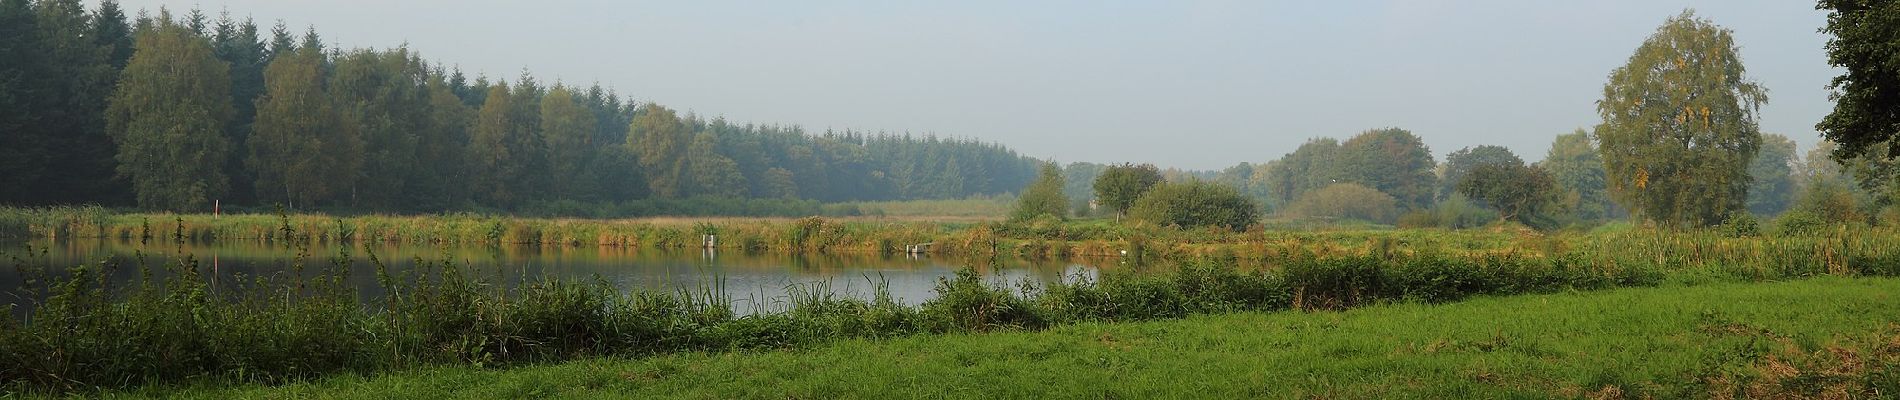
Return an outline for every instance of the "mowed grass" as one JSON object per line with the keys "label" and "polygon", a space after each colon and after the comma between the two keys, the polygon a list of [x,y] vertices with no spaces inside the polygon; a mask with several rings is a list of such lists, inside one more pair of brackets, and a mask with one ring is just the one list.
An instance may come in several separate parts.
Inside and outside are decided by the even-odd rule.
{"label": "mowed grass", "polygon": [[844,340],[807,349],[732,353],[688,353],[637,359],[599,359],[499,370],[468,367],[437,367],[370,377],[344,376],[280,387],[250,386],[157,389],[112,397],[254,398],[1349,398],[1627,398],[1786,397],[1802,394],[1859,398],[1900,396],[1900,279],[1823,277],[1795,282],[1663,287],[1509,297],[1486,297],[1445,305],[1396,304],[1336,312],[1239,313],[1140,323],[1080,323],[1037,332],[925,335],[885,340]]}

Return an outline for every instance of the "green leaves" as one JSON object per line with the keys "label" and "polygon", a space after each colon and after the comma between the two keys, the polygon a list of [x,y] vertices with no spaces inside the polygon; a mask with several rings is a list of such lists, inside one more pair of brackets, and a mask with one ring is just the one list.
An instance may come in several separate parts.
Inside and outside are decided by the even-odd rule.
{"label": "green leaves", "polygon": [[1016,208],[1010,215],[1010,221],[1026,221],[1044,215],[1051,215],[1058,219],[1067,219],[1069,202],[1063,192],[1065,181],[1061,168],[1050,161],[1042,164],[1037,180],[1023,190]]}
{"label": "green leaves", "polygon": [[1458,192],[1500,211],[1500,219],[1515,220],[1531,225],[1538,213],[1556,201],[1554,180],[1543,169],[1518,163],[1496,163],[1480,165],[1472,169],[1457,185]]}
{"label": "green leaves", "polygon": [[222,133],[234,113],[230,99],[228,66],[214,56],[209,41],[162,14],[152,29],[141,31],[135,45],[135,52],[121,76],[119,85],[111,100],[106,116],[108,132],[118,143],[119,172],[130,179],[139,205],[144,208],[177,211],[199,210],[209,205],[210,200],[225,193],[228,183],[223,168],[230,145]]}
{"label": "green leaves", "polygon": [[1730,31],[1688,11],[1666,22],[1636,50],[1626,65],[1613,71],[1597,106],[1603,121],[1595,130],[1600,140],[1609,191],[1621,204],[1647,218],[1673,226],[1707,226],[1721,223],[1731,212],[1742,209],[1750,183],[1746,170],[1762,143],[1755,112],[1766,99],[1766,90],[1747,78]]}
{"label": "green leaves", "polygon": [[1889,157],[1900,154],[1900,141],[1895,141],[1895,135],[1900,134],[1900,89],[1900,45],[1900,31],[1893,28],[1900,25],[1900,1],[1886,0],[1821,0],[1816,8],[1829,11],[1827,26],[1821,31],[1833,35],[1826,47],[1830,64],[1845,71],[1832,80],[1829,87],[1834,93],[1835,109],[1815,126],[1826,138],[1839,144],[1839,149],[1833,155],[1840,159],[1849,159],[1872,152],[1880,146]]}
{"label": "green leaves", "polygon": [[1177,226],[1187,228],[1211,226],[1239,231],[1258,221],[1257,208],[1253,202],[1229,186],[1195,180],[1184,182],[1163,182],[1146,191],[1131,207],[1130,215],[1133,219],[1161,226]]}
{"label": "green leaves", "polygon": [[1156,184],[1161,183],[1163,179],[1157,167],[1151,164],[1136,165],[1125,163],[1121,165],[1107,167],[1094,180],[1095,196],[1102,206],[1120,214],[1125,214],[1135,201]]}

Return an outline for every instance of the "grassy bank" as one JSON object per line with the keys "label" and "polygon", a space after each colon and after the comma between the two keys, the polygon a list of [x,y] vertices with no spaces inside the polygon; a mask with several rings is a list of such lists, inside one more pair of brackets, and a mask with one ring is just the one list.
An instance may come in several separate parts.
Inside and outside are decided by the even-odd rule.
{"label": "grassy bank", "polygon": [[918,336],[884,340],[850,340],[803,350],[732,353],[692,353],[629,360],[610,358],[500,370],[463,367],[432,368],[370,378],[342,377],[281,387],[215,387],[122,394],[114,397],[169,396],[192,398],[1241,398],[1491,398],[1522,397],[1599,398],[1875,398],[1900,393],[1900,313],[1900,280],[1822,278],[1795,282],[1671,287],[1481,299],[1447,305],[1402,304],[1336,312],[1237,313],[1161,322],[1075,324],[1039,332]]}

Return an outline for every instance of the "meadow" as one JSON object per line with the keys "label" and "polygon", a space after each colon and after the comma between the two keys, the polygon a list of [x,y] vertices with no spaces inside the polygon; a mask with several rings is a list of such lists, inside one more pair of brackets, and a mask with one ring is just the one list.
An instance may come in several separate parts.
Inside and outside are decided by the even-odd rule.
{"label": "meadow", "polygon": [[1827,277],[1793,282],[1623,289],[1510,297],[1485,297],[1448,305],[1395,304],[1332,312],[1240,312],[1152,322],[1083,322],[1036,332],[928,335],[888,339],[851,339],[804,349],[745,352],[696,352],[641,358],[598,358],[501,370],[464,366],[433,367],[370,377],[344,376],[283,386],[205,386],[111,393],[107,398],[573,398],[1587,398],[1884,398],[1900,392],[1900,316],[1888,311],[1900,307],[1900,280]]}

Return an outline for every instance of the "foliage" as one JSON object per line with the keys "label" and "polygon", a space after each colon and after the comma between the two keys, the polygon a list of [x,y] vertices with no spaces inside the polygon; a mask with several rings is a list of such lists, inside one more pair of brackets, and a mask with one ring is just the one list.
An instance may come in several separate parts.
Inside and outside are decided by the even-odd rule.
{"label": "foliage", "polygon": [[1398,202],[1390,195],[1356,183],[1338,183],[1305,195],[1284,209],[1285,213],[1296,216],[1307,217],[1354,219],[1387,224],[1396,222],[1399,212]]}
{"label": "foliage", "polygon": [[1748,188],[1747,167],[1755,158],[1762,141],[1755,118],[1760,105],[1766,101],[1766,90],[1747,77],[1731,32],[1687,11],[1668,20],[1635,51],[1626,65],[1614,69],[1597,105],[1603,121],[1597,128],[1611,194],[1627,208],[1652,220],[1675,226],[1707,226],[1717,224],[1733,211],[1744,209]]}
{"label": "foliage", "polygon": [[[635,103],[603,87],[548,86],[527,73],[507,81],[475,78],[427,61],[407,47],[380,49],[327,49],[313,28],[298,39],[281,25],[263,34],[250,19],[210,18],[195,10],[180,20],[167,12],[141,19],[140,36],[168,38],[163,49],[143,49],[140,63],[133,63],[132,30],[115,1],[100,2],[94,14],[76,0],[7,2],[0,19],[0,132],[0,185],[36,188],[0,193],[0,204],[19,205],[98,203],[122,207],[142,195],[147,209],[199,209],[213,201],[244,208],[284,202],[307,209],[414,213],[488,209],[517,210],[547,202],[633,203],[702,197],[802,199],[828,202],[956,199],[1017,193],[1034,178],[1037,162],[998,144],[962,139],[848,131],[809,133],[795,126],[737,124],[677,114],[660,105]],[[184,140],[140,141],[156,131],[175,128]],[[152,85],[153,63],[180,77]],[[284,69],[273,86],[264,78],[273,63]],[[107,110],[116,86],[121,92],[110,116]],[[267,98],[274,85],[284,94]]]}
{"label": "foliage", "polygon": [[1717,229],[1726,236],[1733,238],[1749,238],[1762,236],[1763,231],[1760,222],[1752,213],[1734,213]]}
{"label": "foliage", "polygon": [[1457,187],[1459,193],[1499,211],[1499,220],[1513,220],[1532,225],[1541,212],[1555,201],[1554,181],[1548,173],[1537,167],[1520,164],[1483,164],[1470,170]]}
{"label": "foliage", "polygon": [[1747,209],[1753,213],[1763,215],[1774,215],[1786,210],[1792,203],[1797,193],[1795,186],[1793,164],[1797,161],[1796,142],[1783,135],[1763,135],[1761,149],[1750,165],[1748,171],[1752,180],[1747,199]]}
{"label": "foliage", "polygon": [[1557,136],[1544,160],[1536,165],[1549,172],[1559,191],[1559,204],[1572,219],[1582,221],[1602,220],[1609,217],[1612,205],[1607,193],[1604,165],[1589,132],[1579,129],[1572,133]]}
{"label": "foliage", "polygon": [[1889,157],[1900,154],[1900,141],[1894,137],[1900,133],[1900,88],[1900,59],[1893,55],[1900,52],[1900,32],[1892,28],[1900,25],[1900,1],[1884,0],[1820,0],[1817,8],[1828,11],[1827,24],[1821,31],[1831,35],[1826,46],[1829,64],[1844,71],[1829,82],[1835,107],[1816,127],[1826,139],[1841,145],[1831,155],[1838,159],[1852,159],[1884,147],[1883,153]]}
{"label": "foliage", "polygon": [[1120,215],[1125,215],[1138,199],[1153,187],[1163,181],[1158,168],[1151,164],[1136,165],[1125,163],[1121,165],[1111,165],[1101,172],[1093,181],[1095,199],[1104,207]]}
{"label": "foliage", "polygon": [[139,204],[143,208],[179,211],[205,209],[230,186],[223,168],[232,145],[223,133],[234,112],[229,95],[228,65],[215,58],[209,41],[162,13],[156,25],[138,34],[135,53],[126,66],[106,113],[107,130],[118,145],[118,172],[128,177]]}
{"label": "foliage", "polygon": [[1197,180],[1192,180],[1185,182],[1165,182],[1154,186],[1133,203],[1129,210],[1129,215],[1132,219],[1160,226],[1176,226],[1185,228],[1204,227],[1216,227],[1237,231],[1242,230],[1258,221],[1257,207],[1252,200],[1240,194],[1233,187]]}
{"label": "foliage", "polygon": [[15,1],[0,4],[0,133],[0,180],[0,187],[33,189],[0,192],[0,203],[27,204],[79,203],[88,201],[121,203],[128,198],[123,182],[114,180],[114,144],[106,131],[104,112],[124,61],[118,52],[130,49],[129,28],[116,3],[102,3],[100,12],[89,14],[78,0],[46,0],[42,1]]}
{"label": "foliage", "polygon": [[1094,184],[1102,173],[1109,165],[1087,162],[1073,162],[1064,166],[1064,175],[1067,180],[1064,192],[1067,197],[1085,203],[1094,199],[1095,193]]}
{"label": "foliage", "polygon": [[1867,222],[1867,214],[1863,212],[1861,201],[1851,187],[1840,181],[1819,181],[1811,183],[1795,208],[1829,223]]}
{"label": "foliage", "polygon": [[321,49],[311,48],[281,49],[264,73],[265,92],[257,103],[254,131],[247,141],[248,152],[247,165],[256,180],[253,186],[258,199],[287,202],[293,208],[300,204],[313,206],[319,201],[331,201],[352,188],[362,163],[363,145],[353,129],[348,128],[324,91],[325,80]]}
{"label": "foliage", "polygon": [[1441,183],[1436,200],[1441,200],[1459,191],[1458,187],[1472,170],[1480,166],[1497,164],[1510,165],[1524,165],[1524,161],[1505,147],[1493,145],[1482,145],[1474,147],[1468,147],[1448,154],[1439,178]]}
{"label": "foliage", "polygon": [[1061,168],[1051,162],[1043,164],[1040,174],[1035,182],[1023,190],[1015,208],[1010,215],[1010,221],[1027,221],[1043,215],[1049,215],[1061,219],[1067,219],[1069,202],[1063,193],[1065,183]]}
{"label": "foliage", "polygon": [[1429,149],[1420,138],[1409,131],[1397,128],[1384,128],[1366,131],[1341,144],[1341,160],[1335,165],[1343,176],[1340,182],[1355,182],[1391,195],[1402,209],[1423,209],[1431,204],[1438,186],[1434,160]]}
{"label": "foliage", "polygon": [[1341,168],[1337,168],[1336,164],[1341,158],[1339,141],[1329,138],[1320,138],[1310,140],[1291,153],[1270,164],[1268,169],[1269,181],[1269,199],[1277,209],[1281,209],[1293,203],[1307,193],[1337,183],[1343,177]]}

